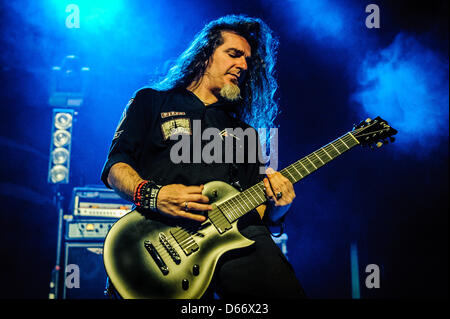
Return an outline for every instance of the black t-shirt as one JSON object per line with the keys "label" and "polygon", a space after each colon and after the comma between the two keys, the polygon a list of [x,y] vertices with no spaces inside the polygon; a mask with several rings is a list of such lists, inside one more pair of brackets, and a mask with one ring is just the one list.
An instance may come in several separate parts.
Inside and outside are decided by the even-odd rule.
{"label": "black t-shirt", "polygon": [[[108,188],[107,178],[110,168],[118,162],[126,163],[133,167],[143,179],[151,180],[160,185],[176,184],[198,185],[213,181],[222,181],[230,184],[238,181],[243,190],[261,181],[265,176],[259,172],[264,165],[258,161],[258,149],[248,151],[250,139],[255,137],[259,144],[256,130],[234,116],[234,112],[239,105],[221,101],[207,106],[193,93],[184,89],[165,91],[157,91],[148,87],[138,90],[125,109],[113,138],[107,160],[102,171],[101,179]],[[243,234],[251,237],[267,230],[263,225],[256,210],[241,218],[239,227]],[[244,154],[244,160],[235,160],[238,150]],[[237,127],[250,134],[236,135]],[[233,141],[231,150],[230,143],[225,145],[227,139]],[[235,152],[231,157],[230,152]]]}

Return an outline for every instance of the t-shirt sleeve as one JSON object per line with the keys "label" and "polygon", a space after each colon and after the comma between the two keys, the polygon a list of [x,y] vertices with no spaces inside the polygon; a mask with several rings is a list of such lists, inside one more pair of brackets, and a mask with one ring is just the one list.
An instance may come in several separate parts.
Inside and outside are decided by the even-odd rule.
{"label": "t-shirt sleeve", "polygon": [[135,93],[126,106],[123,112],[113,137],[107,158],[101,174],[101,181],[109,188],[111,188],[107,181],[108,174],[113,165],[120,162],[128,164],[132,167],[139,173],[137,165],[139,156],[142,151],[145,135],[148,129],[151,105],[152,100],[149,89],[141,89]]}

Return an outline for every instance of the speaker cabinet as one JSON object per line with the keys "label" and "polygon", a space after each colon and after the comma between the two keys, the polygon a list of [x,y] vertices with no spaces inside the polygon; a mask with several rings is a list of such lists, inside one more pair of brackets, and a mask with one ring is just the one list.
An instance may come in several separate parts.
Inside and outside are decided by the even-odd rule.
{"label": "speaker cabinet", "polygon": [[62,288],[63,292],[62,299],[106,299],[104,293],[107,275],[104,268],[103,259],[103,242],[91,243],[66,242],[65,245],[65,263],[64,263]]}

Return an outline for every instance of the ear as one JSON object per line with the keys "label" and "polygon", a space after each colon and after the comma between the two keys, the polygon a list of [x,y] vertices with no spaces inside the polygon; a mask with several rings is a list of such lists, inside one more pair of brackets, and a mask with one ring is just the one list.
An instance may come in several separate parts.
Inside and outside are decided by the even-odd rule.
{"label": "ear", "polygon": [[209,69],[209,65],[210,67],[212,60],[211,62],[211,58],[210,58],[206,60],[205,59],[204,66],[204,70],[205,72]]}
{"label": "ear", "polygon": [[205,67],[208,67],[213,61],[213,55],[215,54],[211,54],[210,56],[206,58],[205,63]]}
{"label": "ear", "polygon": [[207,59],[205,61],[205,67],[207,67],[211,64],[209,63],[212,63],[212,55]]}

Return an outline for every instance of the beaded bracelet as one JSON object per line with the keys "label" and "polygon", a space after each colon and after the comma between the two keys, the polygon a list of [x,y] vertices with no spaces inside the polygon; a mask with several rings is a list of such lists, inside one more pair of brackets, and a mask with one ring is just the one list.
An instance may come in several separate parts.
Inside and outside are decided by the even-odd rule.
{"label": "beaded bracelet", "polygon": [[134,192],[133,201],[136,206],[140,208],[154,210],[152,211],[157,211],[157,197],[160,189],[163,187],[151,181],[144,181],[139,183]]}

